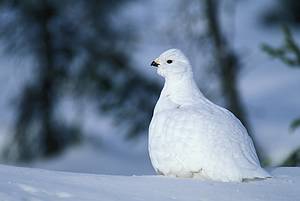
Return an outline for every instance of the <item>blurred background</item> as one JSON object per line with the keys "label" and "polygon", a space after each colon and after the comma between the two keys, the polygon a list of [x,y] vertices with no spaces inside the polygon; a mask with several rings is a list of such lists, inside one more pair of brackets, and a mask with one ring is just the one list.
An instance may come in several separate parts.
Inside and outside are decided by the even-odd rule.
{"label": "blurred background", "polygon": [[147,151],[147,131],[152,115],[152,111],[159,96],[163,81],[150,66],[151,61],[163,51],[170,48],[180,48],[191,60],[199,88],[212,100],[229,109],[243,121],[253,139],[260,158],[264,166],[300,165],[300,73],[300,2],[296,0],[191,0],[187,1],[175,0],[109,0],[0,0],[0,162],[6,164],[76,172],[107,174],[136,175],[153,174]]}

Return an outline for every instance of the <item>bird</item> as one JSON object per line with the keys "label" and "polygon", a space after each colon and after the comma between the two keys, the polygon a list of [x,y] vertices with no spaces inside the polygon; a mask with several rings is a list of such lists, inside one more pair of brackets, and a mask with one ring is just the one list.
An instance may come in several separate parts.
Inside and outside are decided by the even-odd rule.
{"label": "bird", "polygon": [[261,167],[253,142],[246,129],[237,117],[228,110],[208,100],[199,89],[194,79],[192,67],[187,57],[178,49],[169,49],[163,53],[151,63],[151,66],[156,68],[158,74],[164,78],[165,82],[159,98],[154,108],[153,115],[149,126],[148,147],[151,163],[157,174],[171,177],[190,178],[227,182],[241,182],[249,180],[264,179],[272,177],[269,173]]}

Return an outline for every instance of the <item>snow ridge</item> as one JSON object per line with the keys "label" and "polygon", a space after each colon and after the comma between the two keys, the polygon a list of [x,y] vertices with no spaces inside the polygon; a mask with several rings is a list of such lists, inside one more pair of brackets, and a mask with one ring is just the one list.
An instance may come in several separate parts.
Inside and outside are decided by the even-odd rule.
{"label": "snow ridge", "polygon": [[0,165],[0,201],[57,201],[61,200],[84,201],[114,201],[118,200],[127,201],[147,200],[156,201],[172,201],[176,200],[193,201],[199,200],[212,201],[222,200],[223,201],[236,201],[240,200],[247,201],[253,200],[260,201],[270,200],[275,201],[294,201],[300,199],[300,193],[299,189],[300,183],[300,168],[278,168],[272,171],[274,178],[261,181],[257,181],[244,183],[203,181],[192,179],[182,179],[159,176],[116,176],[87,174],[60,172]]}

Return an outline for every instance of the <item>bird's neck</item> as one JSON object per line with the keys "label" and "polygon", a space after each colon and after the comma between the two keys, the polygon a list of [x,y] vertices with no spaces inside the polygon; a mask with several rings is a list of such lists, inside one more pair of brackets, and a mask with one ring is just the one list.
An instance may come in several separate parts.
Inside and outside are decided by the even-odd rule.
{"label": "bird's neck", "polygon": [[197,86],[192,73],[185,73],[187,74],[182,74],[170,76],[166,77],[164,87],[162,91],[161,96],[170,98],[170,100],[177,104],[181,105],[182,104],[192,104],[196,101],[202,98],[204,98],[203,94],[201,93]]}

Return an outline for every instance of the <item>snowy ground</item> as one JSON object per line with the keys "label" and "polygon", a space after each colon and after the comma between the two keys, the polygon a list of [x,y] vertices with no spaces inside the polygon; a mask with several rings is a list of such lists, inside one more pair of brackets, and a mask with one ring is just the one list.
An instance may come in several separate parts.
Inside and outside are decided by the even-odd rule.
{"label": "snowy ground", "polygon": [[169,178],[160,176],[115,176],[71,173],[50,171],[44,170],[6,166],[0,165],[0,201],[56,201],[61,200],[84,201],[115,201],[119,200],[126,201],[166,201],[170,200],[191,201],[241,201],[239,200],[248,201],[264,201],[268,200],[277,201],[295,201],[300,199],[300,193],[299,189],[300,181],[300,168],[279,168],[271,172],[276,176],[267,180],[244,183],[227,183],[186,179]]}

